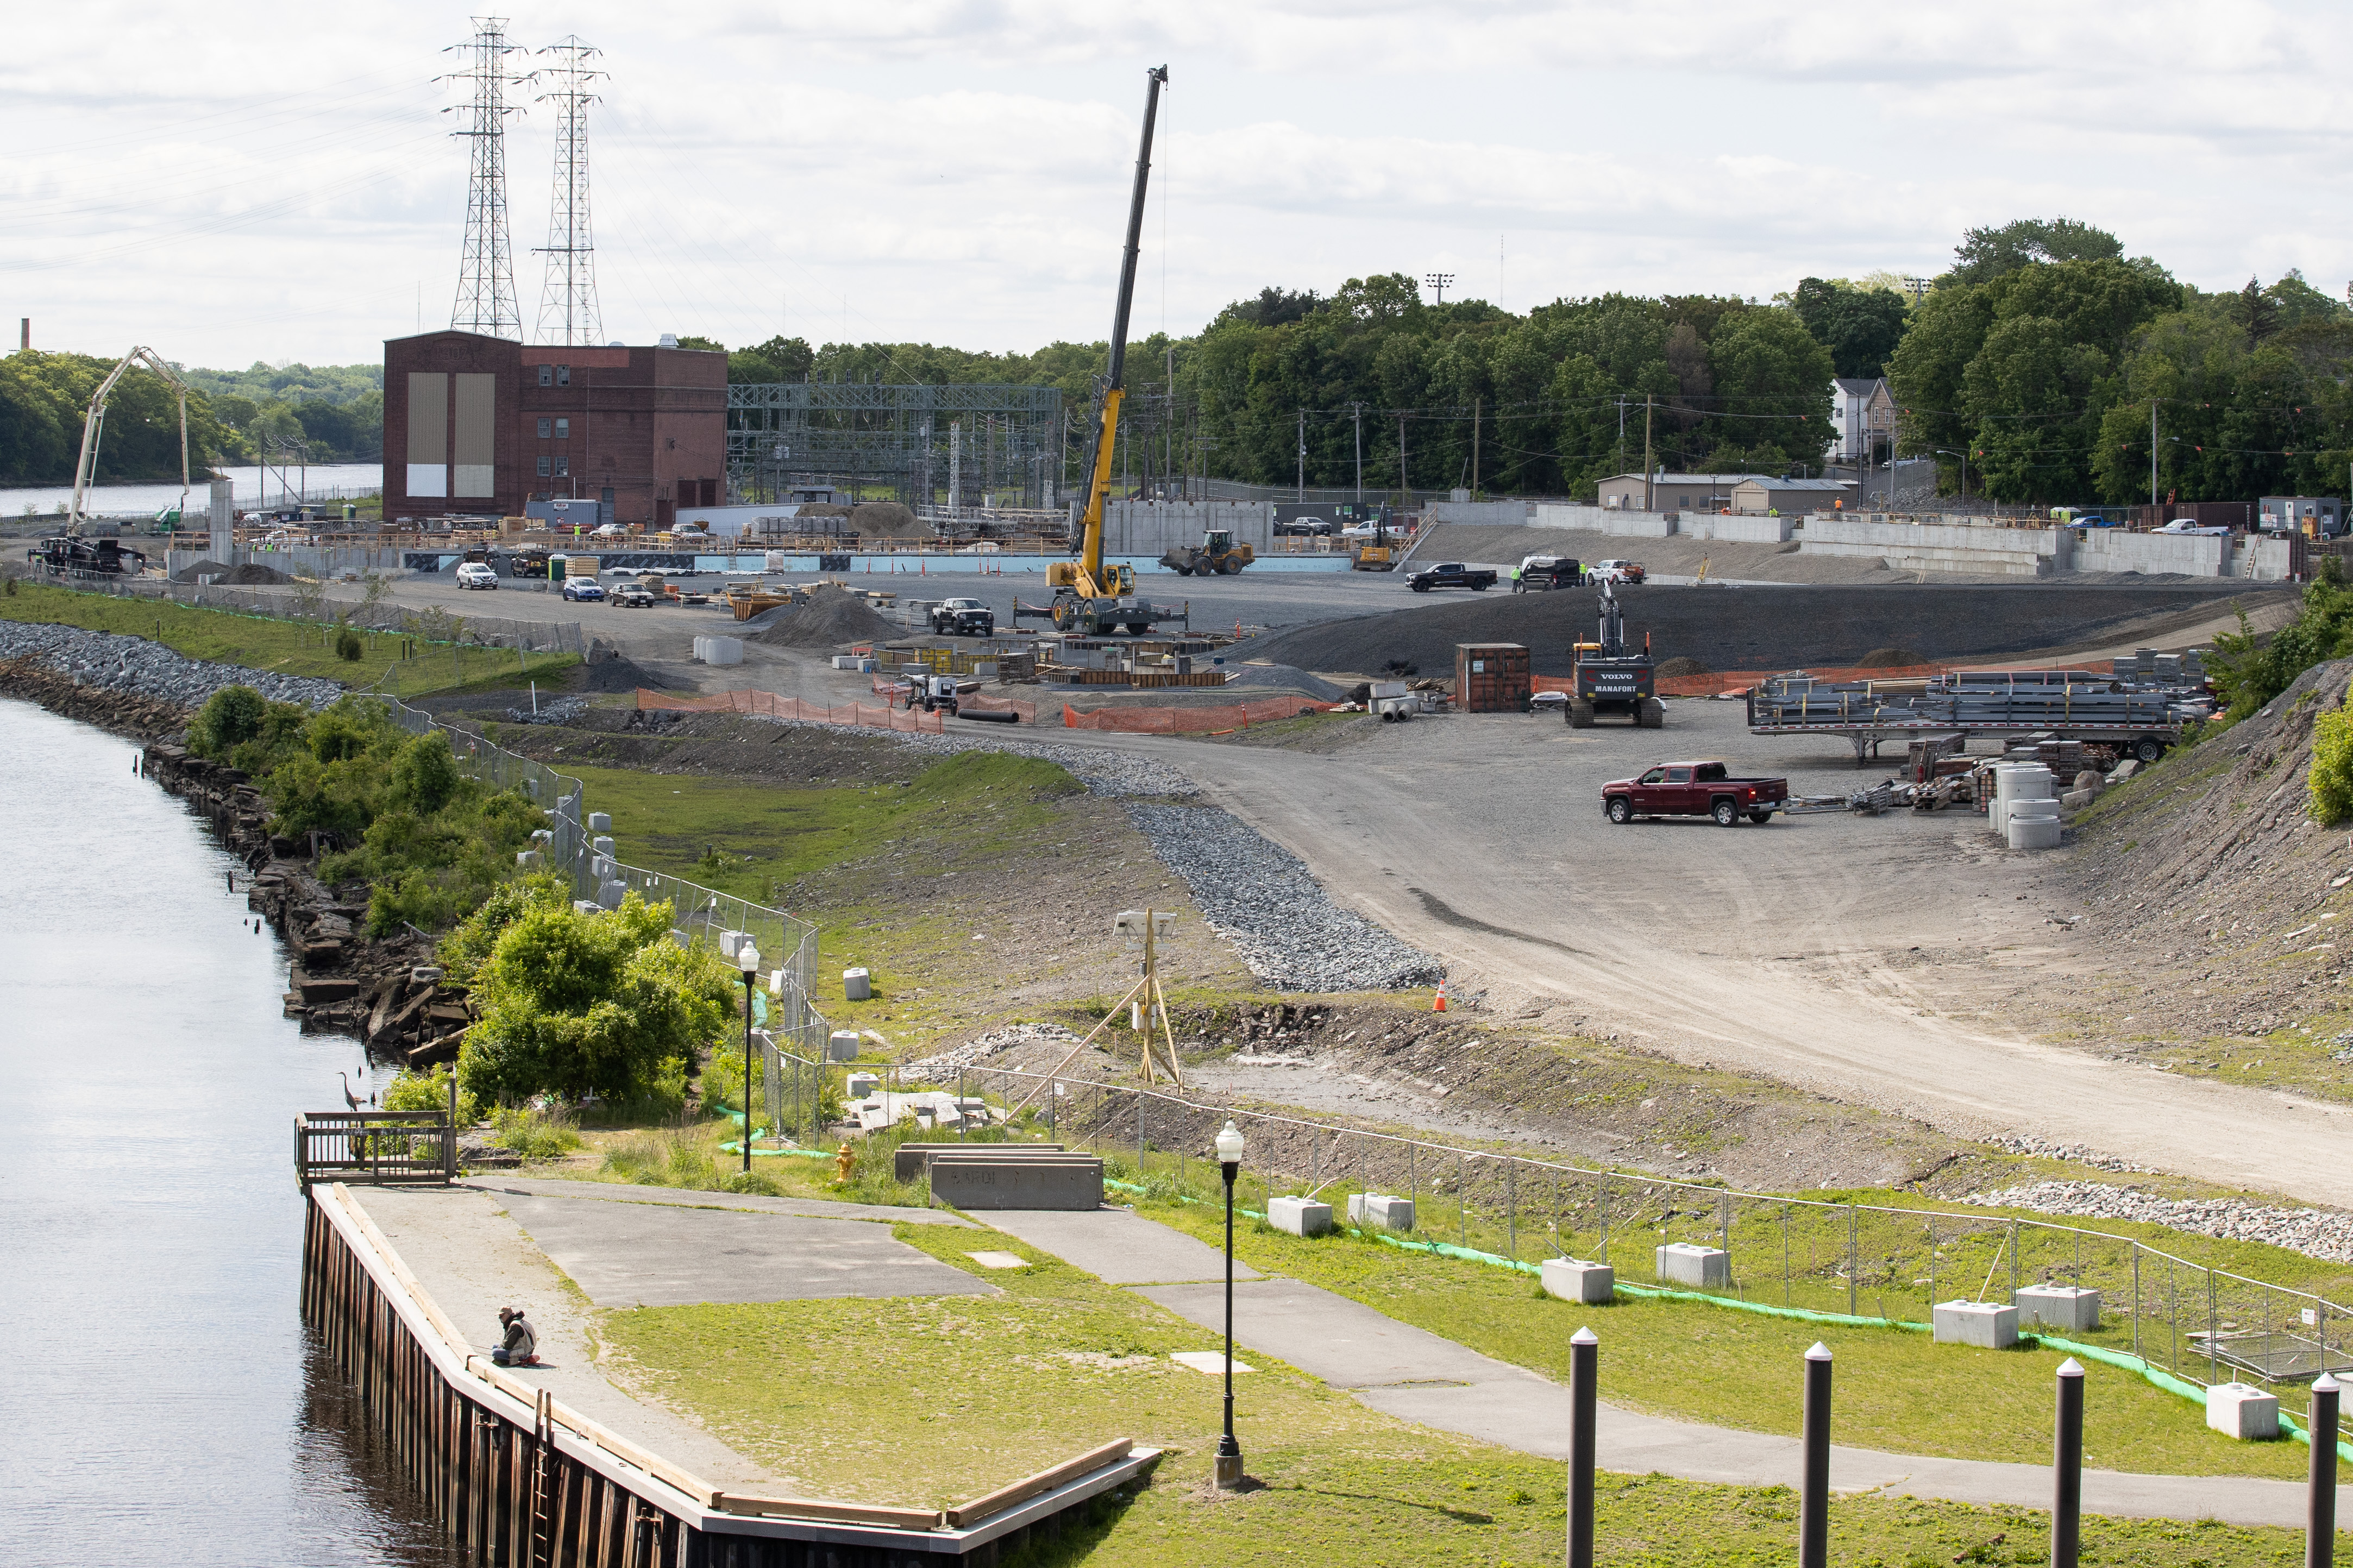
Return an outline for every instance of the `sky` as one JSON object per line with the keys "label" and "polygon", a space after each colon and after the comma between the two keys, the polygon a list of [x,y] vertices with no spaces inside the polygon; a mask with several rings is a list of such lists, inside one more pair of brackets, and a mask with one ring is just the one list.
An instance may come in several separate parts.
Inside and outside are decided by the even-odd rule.
{"label": "sky", "polygon": [[[1514,310],[1608,291],[1774,296],[1807,275],[1936,274],[1968,226],[2062,215],[2105,226],[2189,282],[2221,289],[2295,268],[2332,294],[2353,278],[2347,89],[2353,8],[2238,1],[2121,5],[2058,0],[1855,5],[1838,0],[1592,4],[1578,0],[1281,0],[1146,7],[1063,0],[719,1],[662,7],[586,0],[511,7],[507,33],[532,52],[573,35],[601,49],[589,136],[601,340],[918,341],[1012,352],[1108,335],[1147,67],[1167,65],[1133,331],[1194,332],[1226,303],[1269,285],[1328,293],[1353,276],[1452,273],[1449,293]],[[116,356],[136,342],[192,366],[377,362],[383,339],[450,323],[465,226],[469,169],[459,54],[473,17],[429,5],[96,1],[14,13],[0,90],[0,319],[31,317],[34,346]],[[523,336],[538,338],[557,122],[543,80],[512,89],[506,195]],[[554,57],[522,52],[511,69],[545,68]]]}

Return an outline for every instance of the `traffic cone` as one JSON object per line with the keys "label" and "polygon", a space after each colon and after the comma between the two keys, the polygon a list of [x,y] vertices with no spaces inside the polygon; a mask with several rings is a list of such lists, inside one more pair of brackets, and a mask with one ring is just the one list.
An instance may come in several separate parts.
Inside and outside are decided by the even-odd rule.
{"label": "traffic cone", "polygon": [[1433,1012],[1443,1013],[1447,1011],[1447,1005],[1445,982],[1442,977],[1438,987],[1433,1005]]}

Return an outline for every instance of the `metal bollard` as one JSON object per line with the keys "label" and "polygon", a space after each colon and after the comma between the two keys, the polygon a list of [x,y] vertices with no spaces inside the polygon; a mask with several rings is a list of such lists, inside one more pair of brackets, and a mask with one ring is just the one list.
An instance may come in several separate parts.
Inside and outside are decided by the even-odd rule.
{"label": "metal bollard", "polygon": [[2054,1489],[2050,1559],[2051,1568],[2077,1568],[2080,1541],[2081,1477],[2084,1402],[2084,1370],[2072,1356],[2058,1367],[2054,1446]]}
{"label": "metal bollard", "polygon": [[1572,1336],[1571,1396],[1572,1422],[1567,1510],[1567,1568],[1592,1568],[1594,1553],[1595,1474],[1598,1393],[1598,1338],[1588,1326]]}
{"label": "metal bollard", "polygon": [[1802,1445],[1803,1461],[1800,1515],[1799,1568],[1826,1568],[1830,1478],[1831,1415],[1833,1361],[1830,1348],[1819,1342],[1806,1352]]}
{"label": "metal bollard", "polygon": [[2310,1440],[2307,1531],[2305,1568],[2333,1568],[2336,1528],[2336,1498],[2340,1384],[2326,1371],[2312,1385],[2308,1436]]}

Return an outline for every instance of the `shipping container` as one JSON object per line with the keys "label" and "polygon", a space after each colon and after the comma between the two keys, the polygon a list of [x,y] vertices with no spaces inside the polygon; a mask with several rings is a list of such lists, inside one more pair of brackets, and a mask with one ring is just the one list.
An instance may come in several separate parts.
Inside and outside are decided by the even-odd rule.
{"label": "shipping container", "polygon": [[1458,644],[1455,690],[1458,704],[1462,710],[1472,712],[1525,711],[1532,696],[1530,652],[1524,644]]}

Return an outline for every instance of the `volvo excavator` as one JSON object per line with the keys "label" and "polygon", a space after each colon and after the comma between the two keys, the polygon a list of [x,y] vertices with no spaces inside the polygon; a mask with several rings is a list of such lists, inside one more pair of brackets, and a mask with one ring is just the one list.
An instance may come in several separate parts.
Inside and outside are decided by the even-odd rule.
{"label": "volvo excavator", "polygon": [[1169,75],[1166,65],[1147,70],[1147,94],[1125,237],[1107,370],[1100,401],[1098,430],[1089,467],[1089,482],[1075,559],[1050,563],[1047,581],[1055,592],[1050,606],[1029,606],[1016,601],[1014,619],[1050,618],[1057,630],[1075,635],[1103,637],[1123,629],[1131,636],[1145,635],[1161,621],[1189,621],[1185,608],[1154,605],[1137,595],[1132,566],[1123,563],[1106,566],[1103,558],[1103,516],[1124,395],[1124,353],[1137,265],[1158,96]]}

